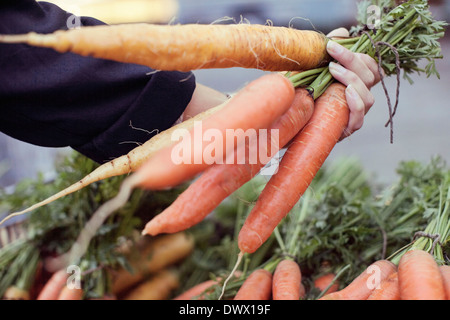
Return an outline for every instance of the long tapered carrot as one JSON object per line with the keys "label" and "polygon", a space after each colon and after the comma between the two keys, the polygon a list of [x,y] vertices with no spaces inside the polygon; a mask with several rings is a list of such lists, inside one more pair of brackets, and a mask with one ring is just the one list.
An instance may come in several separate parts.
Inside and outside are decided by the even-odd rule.
{"label": "long tapered carrot", "polygon": [[269,271],[262,269],[257,269],[251,273],[249,277],[245,280],[241,287],[235,295],[234,300],[270,300],[272,293],[272,275]]}
{"label": "long tapered carrot", "polygon": [[366,300],[400,300],[400,292],[398,280],[398,273],[396,272],[391,274],[391,275],[381,282],[379,288],[375,288],[375,289]]}
{"label": "long tapered carrot", "polygon": [[301,286],[302,276],[301,271],[299,265],[295,261],[289,260],[282,260],[277,266],[274,272],[272,284],[272,294],[273,300],[300,300],[302,297]]}
{"label": "long tapered carrot", "polygon": [[398,274],[401,300],[446,300],[446,294],[442,275],[434,258],[431,254],[425,251],[416,249],[406,252],[401,258],[398,267]]}
{"label": "long tapered carrot", "polygon": [[46,35],[31,33],[24,35],[0,35],[0,42],[15,43],[27,43],[31,45],[52,48],[60,52],[69,52],[127,63],[134,63],[148,66],[156,70],[168,70],[189,71],[199,69],[237,67],[259,69],[269,71],[288,71],[307,70],[327,63],[329,59],[326,49],[327,38],[323,34],[313,31],[296,30],[291,28],[244,24],[224,25],[202,25],[196,24],[180,25],[125,24],[127,25],[93,26],[57,32]]}
{"label": "long tapered carrot", "polygon": [[338,141],[348,123],[349,113],[345,93],[345,86],[339,83],[333,83],[315,103],[315,110],[309,122],[293,140],[286,152],[280,164],[278,172],[272,176],[260,195],[254,207],[245,222],[239,234],[238,242],[241,252],[253,253],[267,240],[280,221],[286,216],[309,186],[318,171]]}
{"label": "long tapered carrot", "polygon": [[[154,218],[146,225],[144,233],[152,235],[156,235],[160,233],[171,233],[180,231],[188,228],[200,222],[227,197],[257,174],[264,164],[259,157],[254,163],[247,158],[244,163],[225,164],[219,164],[212,167],[206,171],[195,181],[167,208],[160,214]],[[304,126],[312,115],[314,107],[314,103],[308,92],[304,89],[297,89],[294,100],[289,110],[276,121],[267,132],[271,133],[274,129],[278,134],[278,140],[268,153],[269,159],[281,148],[287,144]],[[250,154],[248,148],[243,152],[246,156]],[[267,137],[268,142],[273,139]],[[247,143],[244,147],[248,147]]]}
{"label": "long tapered carrot", "polygon": [[380,283],[389,276],[397,271],[396,266],[391,262],[387,260],[379,260],[371,265],[347,286],[343,290],[328,294],[318,300],[365,300],[368,298],[375,288],[379,287]]}
{"label": "long tapered carrot", "polygon": [[57,300],[61,291],[66,284],[68,276],[67,270],[60,270],[55,272],[46,283],[38,295],[37,300]]}
{"label": "long tapered carrot", "polygon": [[446,292],[446,296],[447,300],[450,300],[450,266],[446,265],[444,265],[439,267],[443,280],[445,292]]}
{"label": "long tapered carrot", "polygon": [[171,138],[172,134],[177,130],[191,130],[195,122],[204,120],[225,106],[225,103],[207,110],[154,136],[146,142],[130,151],[129,153],[103,164],[82,179],[67,188],[28,208],[18,212],[12,213],[0,221],[0,225],[13,217],[24,214],[51,203],[60,198],[80,190],[95,182],[109,178],[134,172],[153,155],[162,149],[175,143]]}

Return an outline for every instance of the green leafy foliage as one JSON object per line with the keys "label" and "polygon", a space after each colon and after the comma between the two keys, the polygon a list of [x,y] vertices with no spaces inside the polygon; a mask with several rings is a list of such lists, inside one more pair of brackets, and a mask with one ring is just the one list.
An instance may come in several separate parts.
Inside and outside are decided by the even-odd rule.
{"label": "green leafy foliage", "polygon": [[[440,77],[435,61],[443,58],[439,41],[444,35],[445,30],[448,25],[445,21],[438,21],[434,19],[427,0],[409,0],[397,5],[397,1],[391,0],[366,0],[358,2],[358,14],[357,18],[358,24],[350,29],[351,38],[336,41],[354,52],[365,53],[378,60],[377,50],[381,51],[381,65],[387,76],[395,75],[402,71],[404,78],[413,83],[411,75],[425,73],[426,77],[435,76]],[[313,89],[315,98],[319,97],[333,80],[327,68],[320,68],[315,71],[309,70],[290,77],[295,86],[308,86]],[[380,10],[379,25],[377,29],[372,29],[367,25],[371,19],[370,15],[374,14],[369,6],[377,6]],[[399,54],[398,62],[394,50],[381,42],[391,44]],[[399,63],[400,72],[397,67],[396,63]],[[421,66],[424,61],[426,66]]]}
{"label": "green leafy foliage", "polygon": [[[440,194],[442,181],[447,181],[450,171],[443,158],[435,157],[427,164],[411,161],[401,162],[397,167],[398,181],[390,185],[377,184],[374,178],[367,173],[356,159],[346,158],[322,168],[305,194],[278,227],[272,236],[258,251],[250,255],[245,255],[241,278],[228,282],[224,298],[232,298],[249,273],[256,268],[264,268],[272,272],[280,260],[287,257],[294,258],[300,264],[304,281],[308,294],[306,299],[316,299],[320,293],[313,286],[313,279],[319,275],[331,272],[340,273],[339,281],[342,286],[346,285],[376,260],[386,259],[404,246],[411,244],[416,232],[425,230],[434,216],[435,209],[442,201]],[[184,277],[189,280],[179,290],[179,293],[207,279],[226,278],[236,261],[237,253],[237,234],[245,218],[252,208],[255,199],[266,182],[263,178],[257,178],[244,186],[222,207],[227,214],[226,222],[235,215],[235,229],[202,246],[197,246],[195,254],[182,265]],[[207,229],[210,234],[217,232],[217,225],[221,218],[216,217],[201,224],[192,233],[197,236]],[[223,281],[206,293],[206,299],[218,299],[221,293]],[[450,226],[448,218],[442,224],[449,230]],[[232,226],[228,222],[227,229]]]}
{"label": "green leafy foliage", "polygon": [[[97,182],[68,196],[60,199],[29,214],[23,224],[28,236],[23,241],[23,246],[33,250],[16,250],[16,246],[10,246],[0,249],[0,257],[4,255],[9,256],[15,252],[15,256],[9,260],[0,259],[4,263],[0,264],[0,272],[11,274],[16,277],[0,277],[0,288],[8,287],[21,277],[35,272],[28,267],[27,262],[28,258],[37,254],[43,261],[46,257],[63,254],[70,249],[93,212],[102,204],[116,195],[125,177],[121,176]],[[134,241],[134,234],[145,222],[171,204],[178,195],[186,186],[184,185],[168,191],[152,192],[141,190],[135,190],[126,205],[115,212],[98,231],[89,247],[87,252],[77,264],[83,273],[82,282],[85,298],[100,298],[110,291],[110,271],[116,269],[120,266],[128,267],[128,261],[118,248],[128,240]],[[95,169],[99,165],[78,153],[75,152],[56,164],[56,170],[59,174],[54,181],[46,183],[41,175],[35,180],[27,179],[20,182],[12,194],[6,194],[4,190],[0,190],[0,206],[15,211],[23,207],[27,207],[65,188],[70,184],[81,179]],[[12,264],[15,264],[14,272],[8,272]]]}

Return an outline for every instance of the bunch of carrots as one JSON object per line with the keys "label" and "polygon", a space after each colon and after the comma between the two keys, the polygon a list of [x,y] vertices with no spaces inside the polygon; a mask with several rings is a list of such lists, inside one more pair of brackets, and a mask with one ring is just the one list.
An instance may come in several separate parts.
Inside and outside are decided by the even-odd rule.
{"label": "bunch of carrots", "polygon": [[342,290],[327,294],[319,300],[450,300],[450,266],[446,265],[439,266],[433,256],[428,252],[421,250],[410,250],[403,255],[400,260],[398,266],[387,260],[381,260],[374,263]]}
{"label": "bunch of carrots", "polygon": [[[423,250],[415,249],[406,252],[401,258],[398,266],[388,260],[378,260],[371,265],[348,285],[339,290],[338,276],[332,273],[324,274],[314,280],[314,289],[322,293],[317,296],[317,300],[450,300],[450,265],[439,265],[431,254]],[[291,259],[284,259],[278,264],[272,273],[273,265],[269,265],[264,268],[259,268],[255,270],[244,280],[239,281],[240,273],[235,274],[236,279],[229,288],[237,290],[232,300],[303,300],[306,295],[305,287],[302,283],[302,276],[299,265]],[[207,299],[209,294],[214,292],[214,287],[221,284],[218,280],[209,280],[195,286],[173,299],[178,300],[200,300]]]}
{"label": "bunch of carrots", "polygon": [[[326,52],[328,38],[319,32],[295,30],[291,28],[247,25],[215,25],[157,26],[141,24],[131,25],[88,27],[75,30],[59,31],[52,34],[1,35],[0,43],[21,43],[52,48],[60,52],[69,52],[128,63],[136,63],[146,65],[156,70],[193,70],[203,68],[245,67],[277,72],[301,71],[295,74],[271,73],[251,82],[224,104],[152,138],[149,142],[121,158],[104,165],[101,169],[50,199],[9,217],[29,211],[86,186],[93,181],[120,174],[136,171],[124,181],[117,197],[101,206],[88,222],[71,250],[53,261],[53,268],[57,270],[77,260],[85,253],[90,241],[109,215],[126,203],[133,189],[144,188],[153,190],[170,188],[201,175],[171,206],[148,223],[142,233],[154,236],[163,233],[172,233],[185,230],[200,222],[217,207],[219,203],[256,175],[267,163],[260,159],[254,165],[247,161],[242,164],[221,164],[233,150],[256,151],[258,147],[244,143],[231,150],[225,140],[215,142],[222,147],[215,150],[213,165],[202,160],[209,144],[193,140],[174,143],[170,138],[173,131],[182,128],[192,133],[195,120],[201,120],[203,130],[214,129],[226,137],[225,130],[274,129],[279,130],[279,142],[275,144],[271,137],[266,138],[270,147],[261,151],[270,158],[283,148],[287,149],[277,172],[266,185],[240,232],[238,241],[240,250],[236,267],[245,253],[253,253],[268,239],[280,222],[303,195],[343,133],[349,117],[344,85],[334,82],[326,66],[330,59]],[[373,2],[383,6],[387,14],[382,17],[382,28],[368,32],[360,30],[352,38],[335,40],[355,52],[367,53],[376,58],[387,75],[400,74],[399,66],[407,73],[424,71],[417,66],[419,59],[426,58],[430,63],[426,69],[427,75],[436,74],[433,60],[441,57],[438,40],[442,37],[445,23],[433,20],[425,0],[409,0],[397,6],[396,1],[384,0]],[[195,162],[177,164],[172,161],[172,153],[185,145],[192,150],[191,159],[202,159],[200,163]],[[389,122],[392,126],[394,112],[391,109]],[[194,45],[190,39],[199,40]],[[379,49],[387,43],[387,48]]]}
{"label": "bunch of carrots", "polygon": [[[194,244],[192,237],[183,232],[167,235],[133,244],[130,248],[125,248],[130,266],[129,269],[121,268],[111,271],[112,279],[111,289],[102,297],[93,300],[167,300],[180,283],[179,275],[175,266],[192,252]],[[65,269],[61,269],[51,275],[39,289],[35,300],[81,300],[85,298],[81,284],[76,284],[69,273]]]}
{"label": "bunch of carrots", "polygon": [[[222,272],[204,282],[196,274],[192,283],[197,285],[186,286],[176,299],[218,299],[222,293],[223,299],[235,299],[239,290],[246,287],[251,280],[244,286],[248,279],[258,277],[254,289],[253,299],[263,299],[256,293],[265,292],[264,299],[276,299],[274,284],[278,278],[278,267],[287,264],[293,265],[291,271],[286,273],[292,289],[297,285],[299,265],[302,269],[300,300],[386,300],[393,298],[400,299],[399,274],[404,272],[403,283],[424,283],[424,287],[446,288],[448,281],[448,246],[450,239],[450,172],[444,162],[437,159],[425,166],[415,162],[402,163],[397,170],[401,176],[398,182],[374,193],[370,189],[374,181],[352,161],[345,161],[320,173],[313,182],[313,190],[308,190],[303,199],[275,231],[269,242],[252,255],[246,255],[243,268],[233,273],[228,283],[223,282],[224,277]],[[236,221],[240,221],[254,205],[253,201],[265,184],[263,179],[256,179],[239,191],[235,197],[238,203],[232,205],[236,215]],[[402,299],[436,299],[431,293],[424,291],[422,296],[409,296],[405,294]],[[237,238],[230,248],[226,247],[225,256],[232,256],[237,245]],[[221,255],[211,254],[208,248],[203,259],[219,260]],[[385,258],[385,253],[395,251],[389,258]],[[434,279],[429,286],[425,284],[428,278]],[[235,230],[240,230],[241,224],[236,222]],[[411,242],[413,233],[420,237]],[[227,271],[232,266],[231,262],[226,262]],[[368,265],[364,270],[360,270],[360,266]],[[288,287],[284,292],[292,292]],[[220,246],[211,249],[220,250]],[[223,287],[227,290],[223,296]],[[221,246],[226,246],[226,240]]]}
{"label": "bunch of carrots", "polygon": [[[236,293],[232,299],[235,300],[301,300],[305,298],[306,292],[304,284],[302,282],[302,274],[298,263],[290,259],[284,259],[274,264],[267,265],[265,268],[258,268],[252,272],[247,278],[239,280],[241,273],[239,272],[235,274],[235,282],[233,285],[236,289]],[[213,280],[209,280],[201,283],[193,287],[174,298],[174,300],[201,300],[205,299],[213,288],[221,282]],[[323,293],[330,294],[337,291],[339,286],[336,275],[332,273],[328,273],[317,277],[314,281],[314,289],[318,290]]]}

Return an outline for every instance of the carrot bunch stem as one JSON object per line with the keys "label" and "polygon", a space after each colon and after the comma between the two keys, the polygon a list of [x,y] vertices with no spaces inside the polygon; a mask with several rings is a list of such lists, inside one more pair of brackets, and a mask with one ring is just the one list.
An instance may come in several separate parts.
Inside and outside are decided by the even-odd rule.
{"label": "carrot bunch stem", "polygon": [[[374,1],[362,1],[360,12],[367,12],[368,5],[377,5],[389,11],[381,17],[380,26],[376,29],[367,30],[365,15],[359,18],[359,25],[352,28],[352,37],[343,39],[331,39],[353,52],[367,54],[374,58],[378,61],[377,50],[378,46],[381,59],[381,64],[386,75],[398,74],[400,70],[395,67],[395,62],[399,63],[405,78],[412,82],[408,74],[425,72],[429,76],[434,75],[439,76],[434,64],[434,60],[443,58],[438,40],[444,36],[444,29],[447,23],[434,20],[428,8],[428,1],[422,0],[410,0],[398,6],[391,0]],[[309,87],[315,99],[321,96],[334,80],[329,71],[329,67],[323,67],[310,70],[293,75],[289,75],[289,79],[293,82],[294,86],[302,86]],[[398,60],[390,47],[380,45],[385,42],[396,48],[399,54]],[[422,59],[427,59],[429,63],[424,69],[419,67],[418,62]]]}

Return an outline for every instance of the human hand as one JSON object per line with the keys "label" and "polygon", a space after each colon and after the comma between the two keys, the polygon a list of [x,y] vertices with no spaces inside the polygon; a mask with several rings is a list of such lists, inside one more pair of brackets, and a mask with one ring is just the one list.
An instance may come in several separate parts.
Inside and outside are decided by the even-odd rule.
{"label": "human hand", "polygon": [[[328,53],[339,63],[331,62],[329,66],[330,73],[338,81],[347,86],[346,93],[346,97],[350,113],[348,125],[341,137],[341,140],[349,136],[359,129],[363,126],[365,116],[375,102],[374,96],[369,90],[382,80],[378,70],[378,65],[374,59],[366,54],[358,53],[354,53],[344,47],[333,41],[329,41],[327,48]],[[344,28],[340,28],[335,30],[328,34],[328,38],[339,37],[349,37],[349,32]]]}

